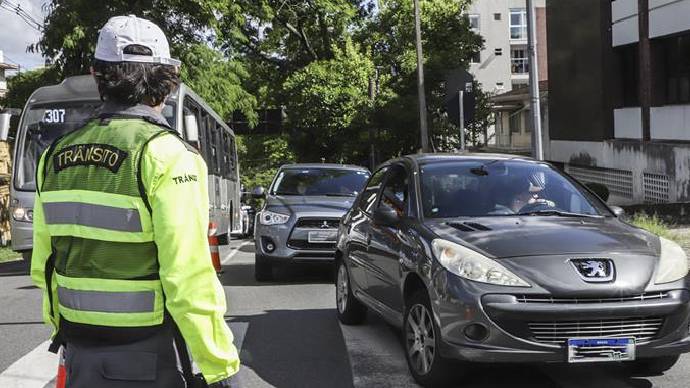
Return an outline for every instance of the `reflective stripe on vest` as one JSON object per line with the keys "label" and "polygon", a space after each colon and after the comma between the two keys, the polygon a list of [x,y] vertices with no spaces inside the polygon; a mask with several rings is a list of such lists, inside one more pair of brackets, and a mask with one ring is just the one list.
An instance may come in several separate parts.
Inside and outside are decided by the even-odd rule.
{"label": "reflective stripe on vest", "polygon": [[46,191],[41,193],[45,222],[51,236],[72,236],[96,240],[119,242],[153,242],[153,235],[152,220],[142,199],[138,197],[94,191],[80,190],[63,190],[61,191]]}
{"label": "reflective stripe on vest", "polygon": [[58,286],[57,290],[59,302],[62,306],[75,310],[84,311],[90,311],[112,313],[129,313],[150,312],[154,312],[155,291],[117,292],[74,290]]}
{"label": "reflective stripe on vest", "polygon": [[163,323],[164,311],[164,304],[162,286],[159,280],[129,280],[109,279],[75,278],[56,274],[57,294],[60,314],[70,322],[94,325],[117,327],[137,327],[157,325]]}
{"label": "reflective stripe on vest", "polygon": [[46,224],[72,224],[84,226],[118,231],[133,232],[143,232],[139,212],[135,209],[126,209],[108,206],[74,202],[55,202],[53,203],[45,203],[43,207],[44,211]]}

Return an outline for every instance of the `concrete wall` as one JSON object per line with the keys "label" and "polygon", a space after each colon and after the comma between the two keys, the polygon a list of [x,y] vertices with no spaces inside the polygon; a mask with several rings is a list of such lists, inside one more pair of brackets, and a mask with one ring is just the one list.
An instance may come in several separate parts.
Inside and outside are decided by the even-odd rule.
{"label": "concrete wall", "polygon": [[614,109],[614,130],[615,138],[622,139],[642,139],[641,108],[637,107],[631,108]]}
{"label": "concrete wall", "polygon": [[[650,20],[650,38],[654,38],[669,35],[680,32],[690,30],[690,0],[649,0]],[[617,0],[612,3],[612,19],[613,25],[612,30],[614,47],[639,42],[638,15],[638,0]]]}

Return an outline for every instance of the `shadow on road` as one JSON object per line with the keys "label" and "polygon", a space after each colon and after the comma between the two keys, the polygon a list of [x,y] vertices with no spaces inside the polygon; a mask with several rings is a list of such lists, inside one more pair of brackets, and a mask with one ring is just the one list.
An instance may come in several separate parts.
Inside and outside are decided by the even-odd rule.
{"label": "shadow on road", "polygon": [[22,260],[16,260],[14,261],[0,263],[0,277],[5,276],[16,276],[27,275],[29,274],[29,270],[28,266],[26,262]]}
{"label": "shadow on road", "polygon": [[264,381],[271,386],[283,388],[303,388],[316,387],[351,388],[353,380],[346,348],[334,311],[329,309],[312,309],[310,310],[270,310],[263,314],[244,316],[234,316],[231,322],[244,322],[248,324],[240,352],[242,363],[249,368]]}
{"label": "shadow on road", "polygon": [[254,264],[233,264],[224,266],[224,272],[218,277],[224,286],[267,286],[286,285],[309,284],[331,284],[333,281],[333,267],[331,263],[321,264],[311,264],[297,263],[286,266],[279,266],[274,269],[274,280],[266,282],[257,282],[254,278]]}

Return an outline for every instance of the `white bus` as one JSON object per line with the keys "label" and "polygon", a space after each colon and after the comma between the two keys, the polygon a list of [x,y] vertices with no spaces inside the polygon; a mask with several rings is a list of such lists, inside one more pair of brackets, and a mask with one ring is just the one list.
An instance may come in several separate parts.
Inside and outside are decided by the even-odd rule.
{"label": "white bus", "polygon": [[[102,104],[92,75],[71,77],[56,85],[39,88],[31,95],[21,115],[16,137],[11,189],[11,207],[12,249],[22,253],[25,258],[30,258],[32,246],[32,224],[33,208],[36,185],[36,166],[41,153],[59,136],[82,127],[95,115],[95,110]],[[218,115],[197,95],[187,85],[181,84],[174,94],[167,99],[163,114],[170,125],[189,143],[198,148],[208,166],[209,218],[216,227],[215,233],[221,244],[226,244],[233,233],[241,233],[239,168],[234,133]]]}

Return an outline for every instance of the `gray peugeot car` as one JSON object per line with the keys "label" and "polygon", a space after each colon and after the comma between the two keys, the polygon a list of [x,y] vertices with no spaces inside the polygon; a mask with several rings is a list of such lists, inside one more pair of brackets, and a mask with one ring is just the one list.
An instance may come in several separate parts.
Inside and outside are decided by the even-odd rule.
{"label": "gray peugeot car", "polygon": [[259,198],[265,198],[264,208],[256,214],[255,231],[255,277],[258,282],[272,279],[274,265],[298,262],[316,262],[333,261],[334,257],[337,230],[340,219],[352,205],[354,199],[362,189],[370,174],[368,170],[358,166],[334,164],[289,164],[280,168],[267,192],[261,187],[255,189],[253,195]]}
{"label": "gray peugeot car", "polygon": [[606,192],[599,186],[586,187],[546,163],[503,155],[433,155],[413,155],[387,162],[373,174],[351,210],[344,216],[339,228],[336,256],[336,301],[338,318],[345,324],[361,324],[368,308],[402,329],[408,365],[413,377],[424,386],[440,385],[452,370],[456,377],[471,362],[622,362],[638,373],[660,373],[674,365],[681,353],[690,351],[688,258],[678,244],[632,226],[621,219],[622,209],[605,205]]}

